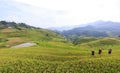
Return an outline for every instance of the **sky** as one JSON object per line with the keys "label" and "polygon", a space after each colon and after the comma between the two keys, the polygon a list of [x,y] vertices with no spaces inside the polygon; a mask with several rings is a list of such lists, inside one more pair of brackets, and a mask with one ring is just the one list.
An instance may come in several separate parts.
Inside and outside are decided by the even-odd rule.
{"label": "sky", "polygon": [[119,22],[120,22],[120,0],[0,0],[0,20],[12,21],[19,22],[17,23],[22,22],[27,24],[30,25],[43,28],[56,27],[70,26],[77,25],[83,25],[87,23],[94,22],[98,20],[110,21]]}

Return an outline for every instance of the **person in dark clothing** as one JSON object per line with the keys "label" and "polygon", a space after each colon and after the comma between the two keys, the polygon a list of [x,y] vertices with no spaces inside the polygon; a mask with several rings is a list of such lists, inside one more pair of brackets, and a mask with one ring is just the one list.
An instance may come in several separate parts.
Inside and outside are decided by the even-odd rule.
{"label": "person in dark clothing", "polygon": [[98,52],[98,54],[101,54],[102,53],[102,49],[100,48]]}
{"label": "person in dark clothing", "polygon": [[112,53],[112,49],[111,48],[108,50],[108,54],[111,54]]}
{"label": "person in dark clothing", "polygon": [[93,55],[95,55],[95,51],[91,51],[91,55],[95,56]]}

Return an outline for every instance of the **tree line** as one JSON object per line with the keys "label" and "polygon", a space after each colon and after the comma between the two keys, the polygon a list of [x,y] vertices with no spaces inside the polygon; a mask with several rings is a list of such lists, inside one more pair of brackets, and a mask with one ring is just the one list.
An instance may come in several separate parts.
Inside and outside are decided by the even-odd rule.
{"label": "tree line", "polygon": [[14,28],[19,29],[19,27],[28,28],[35,28],[35,27],[25,24],[27,23],[22,23],[10,22],[4,21],[0,21],[0,29],[9,28]]}

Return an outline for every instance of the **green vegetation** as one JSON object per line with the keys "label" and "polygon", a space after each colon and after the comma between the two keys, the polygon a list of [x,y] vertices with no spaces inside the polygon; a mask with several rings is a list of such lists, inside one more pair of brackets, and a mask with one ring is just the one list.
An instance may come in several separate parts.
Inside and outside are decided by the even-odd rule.
{"label": "green vegetation", "polygon": [[[120,40],[118,38],[111,38],[109,37],[109,38],[96,38],[96,39],[95,38],[93,39],[93,38],[89,38],[89,39],[88,38],[85,39],[85,38],[81,39],[84,42],[80,44],[78,44],[82,46],[84,45],[84,46],[88,46],[88,47],[101,47],[106,45],[106,46],[113,46],[116,45],[117,46],[117,45],[120,45]],[[86,40],[88,41],[86,42]],[[88,39],[88,40],[87,39]]]}
{"label": "green vegetation", "polygon": [[64,37],[61,35],[59,33],[44,29],[40,28],[33,27],[25,24],[26,23],[18,23],[12,22],[0,21],[0,44],[1,42],[0,47],[9,47],[19,44],[26,42],[36,42],[34,43],[45,41],[55,41],[66,42]]}
{"label": "green vegetation", "polygon": [[[119,59],[120,51],[120,47],[119,45],[115,46],[110,46],[105,45],[105,47],[103,45],[102,48],[104,49],[102,53],[102,55],[98,55],[98,49],[100,48],[95,47],[91,48],[79,47],[73,45],[69,43],[52,42],[48,42],[44,41],[45,42],[39,42],[39,45],[32,47],[23,48],[17,49],[9,49],[11,48],[0,49],[0,72],[5,73],[49,73],[68,73],[72,72],[73,73],[119,73],[120,71],[120,57]],[[107,53],[108,49],[108,48],[112,48],[113,50],[112,54],[110,55]],[[91,50],[95,49],[95,56],[91,56]],[[107,46],[107,49],[106,47]]]}
{"label": "green vegetation", "polygon": [[97,38],[89,37],[79,37],[81,38],[77,38],[76,40],[73,40],[73,44],[78,45],[79,44],[86,43],[97,40]]}
{"label": "green vegetation", "polygon": [[[120,73],[120,57],[119,59],[120,53],[120,39],[118,38],[109,38],[111,37],[105,38],[95,38],[87,37],[79,38],[76,43],[78,43],[75,45],[67,41],[66,40],[63,36],[55,32],[43,29],[37,28],[24,28],[23,26],[21,30],[17,29],[19,28],[15,28],[11,27],[13,28],[3,28],[0,31],[0,73]],[[38,44],[35,46],[22,48],[14,49],[9,47],[26,42],[33,42]],[[98,49],[101,48],[102,48],[102,53],[100,56],[98,53]],[[108,54],[108,49],[111,48],[112,48],[112,54]],[[93,50],[95,51],[95,55],[93,56],[91,55],[91,51]]]}

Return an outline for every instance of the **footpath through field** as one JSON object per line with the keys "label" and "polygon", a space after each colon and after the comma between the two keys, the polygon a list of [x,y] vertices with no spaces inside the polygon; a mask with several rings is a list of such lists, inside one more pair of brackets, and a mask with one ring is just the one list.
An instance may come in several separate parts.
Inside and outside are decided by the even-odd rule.
{"label": "footpath through field", "polygon": [[12,48],[21,48],[26,47],[35,46],[36,44],[37,43],[26,42],[28,43],[24,43],[14,46],[10,47]]}

